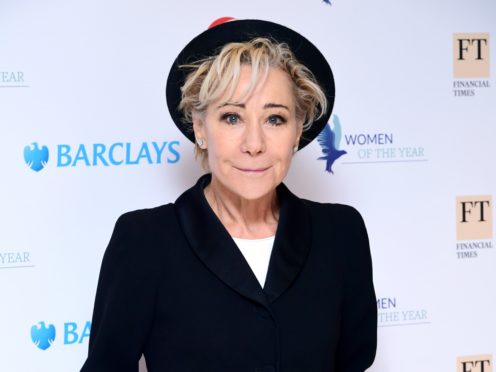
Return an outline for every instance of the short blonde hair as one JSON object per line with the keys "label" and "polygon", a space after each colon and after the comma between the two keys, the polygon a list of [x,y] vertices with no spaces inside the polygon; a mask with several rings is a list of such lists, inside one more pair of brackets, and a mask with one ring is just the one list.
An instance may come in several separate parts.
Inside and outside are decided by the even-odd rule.
{"label": "short blonde hair", "polygon": [[[245,42],[234,42],[224,45],[218,54],[187,64],[181,65],[180,68],[191,70],[187,76],[181,90],[182,95],[179,107],[183,114],[183,122],[190,127],[193,120],[193,114],[201,114],[205,112],[209,104],[225,94],[229,102],[237,86],[242,65],[247,64],[252,67],[250,84],[240,101],[249,96],[259,80],[267,77],[270,68],[279,68],[286,72],[293,84],[295,95],[296,117],[303,122],[303,130],[310,128],[313,122],[323,116],[327,110],[328,103],[325,93],[310,70],[298,61],[286,43],[279,43],[266,37],[258,37]],[[195,144],[195,156],[199,158],[203,167],[207,168],[208,152]]]}

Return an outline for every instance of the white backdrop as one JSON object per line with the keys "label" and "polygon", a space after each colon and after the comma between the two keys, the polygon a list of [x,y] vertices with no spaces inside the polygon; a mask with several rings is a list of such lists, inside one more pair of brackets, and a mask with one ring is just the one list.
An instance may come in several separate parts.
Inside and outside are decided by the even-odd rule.
{"label": "white backdrop", "polygon": [[[372,372],[490,372],[496,350],[496,280],[492,197],[496,194],[495,154],[496,94],[493,84],[494,63],[489,59],[496,30],[496,3],[490,0],[386,1],[332,0],[332,6],[320,0],[235,2],[222,0],[179,2],[155,1],[0,1],[0,158],[4,159],[0,192],[0,281],[2,302],[0,308],[0,368],[1,372],[78,371],[85,359],[94,297],[100,264],[116,218],[123,212],[173,201],[203,173],[192,157],[192,147],[175,128],[166,108],[164,92],[167,73],[177,53],[193,37],[221,16],[267,19],[290,26],[313,41],[328,59],[334,71],[337,89],[334,113],[341,123],[343,136],[339,147],[347,152],[333,164],[334,174],[326,173],[317,141],[298,153],[285,183],[299,196],[316,200],[350,204],[361,210],[369,230],[379,311],[378,353]],[[468,225],[471,235],[459,240],[456,232]],[[469,76],[461,77],[454,67],[465,63]],[[36,142],[40,150],[28,152],[25,161],[24,148]],[[44,321],[45,332],[31,332],[31,328]],[[456,215],[465,207],[464,224]],[[48,151],[48,162],[41,161]]]}

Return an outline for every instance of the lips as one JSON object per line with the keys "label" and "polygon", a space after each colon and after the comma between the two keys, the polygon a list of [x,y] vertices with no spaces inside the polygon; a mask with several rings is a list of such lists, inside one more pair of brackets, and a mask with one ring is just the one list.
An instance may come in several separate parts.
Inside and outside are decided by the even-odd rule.
{"label": "lips", "polygon": [[269,169],[271,167],[237,167],[235,166],[236,169],[242,172],[249,173],[262,173]]}

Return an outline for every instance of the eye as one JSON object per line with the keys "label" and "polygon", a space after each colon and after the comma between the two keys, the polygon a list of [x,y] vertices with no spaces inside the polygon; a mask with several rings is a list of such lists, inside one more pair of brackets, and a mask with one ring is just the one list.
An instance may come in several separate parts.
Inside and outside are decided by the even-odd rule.
{"label": "eye", "polygon": [[223,115],[222,114],[221,120],[225,121],[227,124],[234,125],[238,123],[240,118],[239,119],[239,115],[232,113],[227,113]]}
{"label": "eye", "polygon": [[278,115],[270,115],[268,119],[267,120],[268,124],[272,125],[273,126],[277,126],[285,123],[287,121],[282,116]]}

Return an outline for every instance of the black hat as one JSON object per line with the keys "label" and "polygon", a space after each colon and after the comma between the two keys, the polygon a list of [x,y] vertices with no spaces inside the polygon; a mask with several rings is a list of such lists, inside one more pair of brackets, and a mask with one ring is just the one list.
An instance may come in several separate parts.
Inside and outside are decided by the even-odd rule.
{"label": "black hat", "polygon": [[166,99],[171,116],[179,130],[191,141],[195,141],[194,134],[183,120],[183,114],[179,109],[181,98],[181,90],[189,71],[179,68],[180,65],[191,63],[218,53],[223,46],[231,42],[245,42],[257,37],[266,37],[281,43],[286,43],[294,54],[297,60],[311,71],[322,88],[328,100],[328,107],[326,113],[312,124],[310,128],[303,132],[299,145],[299,150],[312,141],[321,131],[327,123],[331,114],[334,102],[335,92],[334,78],[330,67],[322,53],[307,39],[291,29],[276,23],[260,20],[233,20],[215,26],[203,32],[190,41],[179,54],[172,66],[168,77],[166,89]]}

